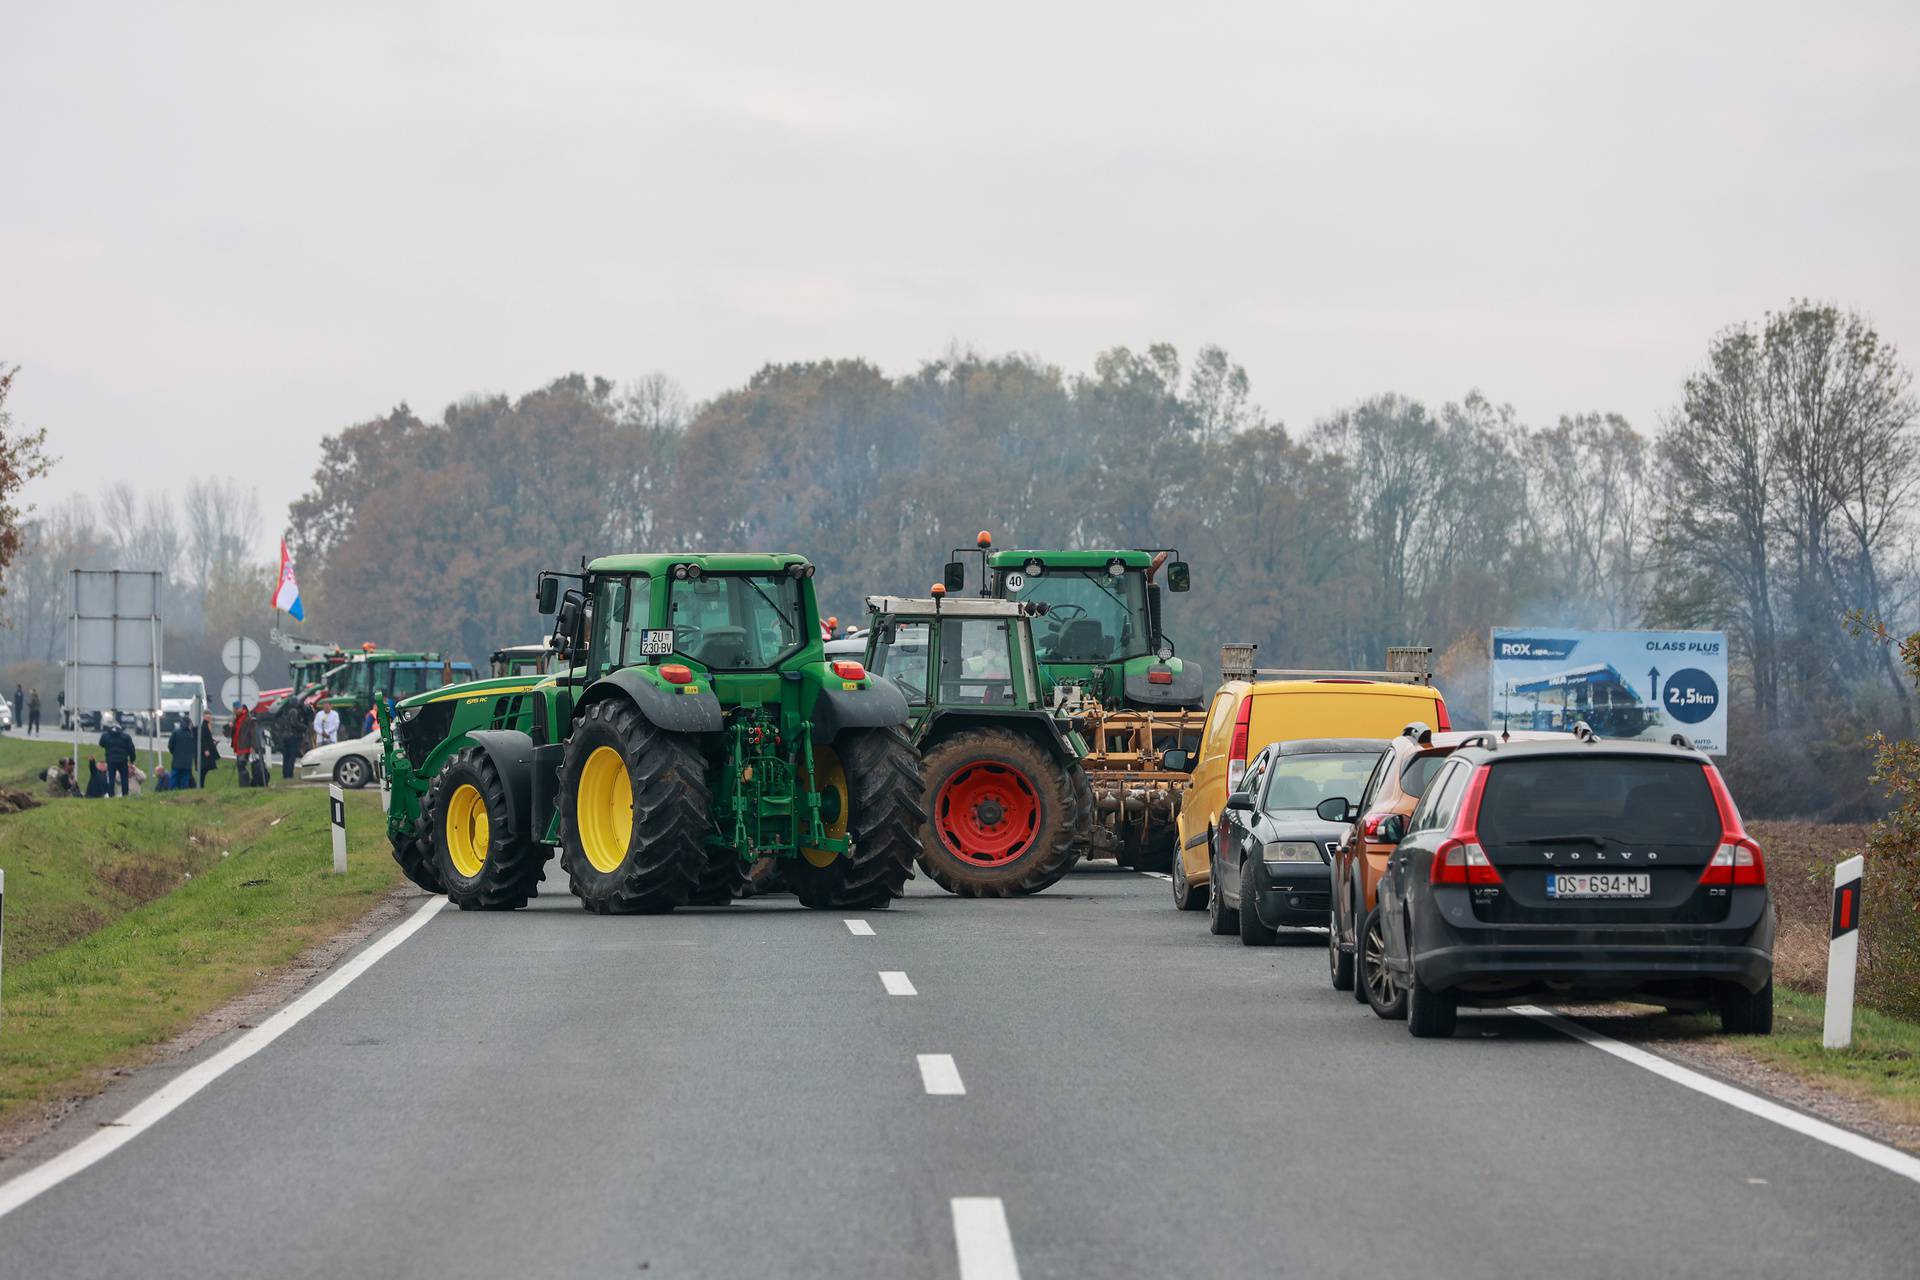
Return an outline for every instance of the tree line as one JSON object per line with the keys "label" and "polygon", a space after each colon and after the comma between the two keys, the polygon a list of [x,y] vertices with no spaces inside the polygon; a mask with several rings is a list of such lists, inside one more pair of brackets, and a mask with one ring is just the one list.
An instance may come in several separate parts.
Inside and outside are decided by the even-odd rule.
{"label": "tree line", "polygon": [[1266,664],[1376,667],[1389,644],[1433,644],[1441,684],[1462,723],[1486,715],[1490,626],[1697,627],[1729,631],[1735,671],[1732,771],[1757,779],[1784,768],[1789,783],[1747,789],[1790,811],[1853,814],[1869,808],[1867,733],[1910,729],[1913,697],[1884,648],[1849,633],[1848,616],[1908,624],[1916,606],[1914,494],[1920,463],[1909,372],[1862,316],[1805,301],[1714,336],[1657,435],[1604,411],[1583,410],[1534,424],[1479,390],[1437,405],[1383,392],[1292,430],[1259,408],[1244,370],[1222,349],[1112,348],[1079,373],[1027,356],[952,350],[898,375],[858,358],[774,365],[699,406],[659,374],[626,386],[574,373],[521,396],[472,397],[427,420],[405,405],[327,437],[312,485],[288,512],[287,532],[317,636],[441,649],[482,662],[490,648],[535,637],[534,573],[608,551],[652,548],[801,550],[819,563],[823,607],[851,622],[870,592],[924,592],[953,548],[987,528],[1001,546],[1176,546],[1195,567],[1193,592],[1169,600],[1168,628],[1181,651],[1211,670],[1221,641],[1256,640]]}

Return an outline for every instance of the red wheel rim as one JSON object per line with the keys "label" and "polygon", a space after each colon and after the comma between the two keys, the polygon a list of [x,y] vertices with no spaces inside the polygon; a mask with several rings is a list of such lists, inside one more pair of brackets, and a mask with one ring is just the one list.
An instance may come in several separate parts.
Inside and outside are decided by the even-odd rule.
{"label": "red wheel rim", "polygon": [[948,777],[935,799],[933,823],[946,850],[961,861],[982,868],[1001,867],[1021,857],[1031,849],[1040,821],[1040,803],[1033,784],[1021,770],[1000,763],[983,761],[966,765]]}

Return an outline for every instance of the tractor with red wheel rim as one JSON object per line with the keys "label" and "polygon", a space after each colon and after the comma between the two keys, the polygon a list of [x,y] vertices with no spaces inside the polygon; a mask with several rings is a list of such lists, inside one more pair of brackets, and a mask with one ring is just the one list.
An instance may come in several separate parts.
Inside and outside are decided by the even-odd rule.
{"label": "tractor with red wheel rim", "polygon": [[1086,747],[1069,722],[1042,706],[1030,623],[1046,606],[1007,600],[948,597],[937,584],[931,597],[870,596],[871,625],[866,653],[866,668],[889,681],[907,697],[913,742],[921,754],[927,821],[919,866],[936,884],[962,897],[1000,897],[1036,893],[1056,883],[1091,848],[1096,832],[1093,791],[1081,762]]}

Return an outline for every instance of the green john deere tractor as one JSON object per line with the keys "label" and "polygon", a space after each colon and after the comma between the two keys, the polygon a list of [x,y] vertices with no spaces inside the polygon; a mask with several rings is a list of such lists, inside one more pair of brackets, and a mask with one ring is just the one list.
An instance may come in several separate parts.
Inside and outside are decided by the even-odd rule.
{"label": "green john deere tractor", "polygon": [[389,831],[396,858],[414,881],[468,909],[512,909],[534,896],[548,860],[557,849],[574,893],[592,912],[650,912],[730,902],[755,859],[781,859],[786,883],[809,908],[882,908],[901,892],[921,843],[920,779],[905,699],[890,682],[869,677],[858,662],[825,659],[810,565],[802,556],[778,554],[634,554],[594,559],[581,574],[542,573],[537,590],[541,612],[556,617],[551,645],[568,665],[555,674],[484,680],[408,699],[382,722],[391,792]]}
{"label": "green john deere tractor", "polygon": [[921,754],[929,826],[919,865],[937,885],[964,897],[1037,893],[1058,881],[1091,847],[1095,832],[1094,795],[1080,761],[1085,745],[1063,719],[1041,705],[1030,626],[1042,607],[1001,600],[973,598],[871,596],[867,666],[902,690],[911,712],[913,739]]}
{"label": "green john deere tractor", "polygon": [[[1056,685],[1074,685],[1110,710],[1203,711],[1210,696],[1197,670],[1178,657],[1162,625],[1161,585],[1154,580],[1164,567],[1166,588],[1177,593],[1190,589],[1190,567],[1172,550],[1006,550],[993,548],[989,534],[981,532],[975,552],[981,559],[981,595],[1048,606],[1034,638],[1043,699],[1049,699]],[[966,566],[958,549],[945,571],[945,587],[955,595],[966,587]]]}

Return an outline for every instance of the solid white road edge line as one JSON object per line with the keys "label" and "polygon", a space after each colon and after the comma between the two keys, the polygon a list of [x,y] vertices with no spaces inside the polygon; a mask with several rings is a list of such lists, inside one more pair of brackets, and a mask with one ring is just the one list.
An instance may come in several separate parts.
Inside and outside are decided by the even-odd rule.
{"label": "solid white road edge line", "polygon": [[954,1197],[951,1203],[954,1230],[961,1280],[1018,1280],[1020,1274],[1002,1202],[999,1197]]}
{"label": "solid white road edge line", "polygon": [[0,1218],[118,1150],[236,1066],[262,1050],[333,997],[427,923],[447,902],[437,895],[422,905],[408,920],[395,927],[317,985],[211,1057],[176,1076],[117,1119],[73,1147],[0,1185]]}
{"label": "solid white road edge line", "polygon": [[963,1096],[966,1091],[953,1057],[946,1054],[918,1054],[917,1059],[926,1094],[936,1096]]}
{"label": "solid white road edge line", "polygon": [[850,933],[857,936],[874,936],[874,929],[869,922],[859,919],[846,919],[844,922]]}
{"label": "solid white road edge line", "polygon": [[881,971],[879,975],[887,992],[892,995],[917,995],[916,989],[903,971]]}
{"label": "solid white road edge line", "polygon": [[1535,1006],[1517,1006],[1513,1011],[1551,1026],[1562,1033],[1683,1086],[1855,1156],[1915,1182],[1920,1182],[1920,1158],[1802,1113],[1630,1045]]}
{"label": "solid white road edge line", "polygon": [[1169,873],[1162,873],[1147,871],[1149,872],[1142,872],[1142,874],[1165,881],[1171,881],[1172,877]]}

